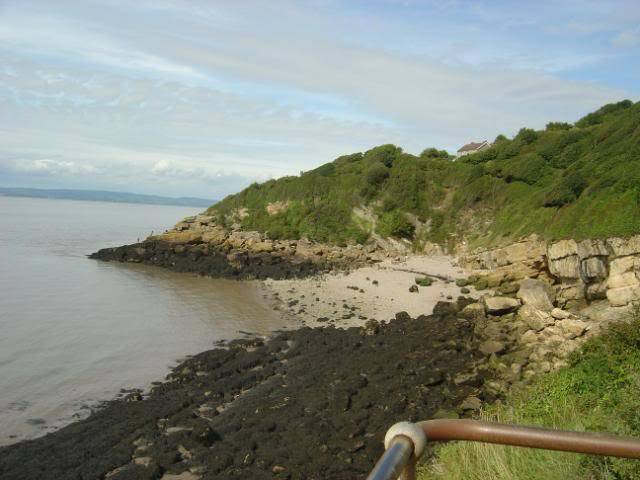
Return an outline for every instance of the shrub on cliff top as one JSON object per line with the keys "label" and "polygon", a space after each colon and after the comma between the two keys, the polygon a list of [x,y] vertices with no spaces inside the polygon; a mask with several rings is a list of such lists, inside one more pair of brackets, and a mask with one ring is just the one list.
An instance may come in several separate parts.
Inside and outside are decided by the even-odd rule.
{"label": "shrub on cliff top", "polygon": [[[420,156],[412,155],[393,145],[383,145],[364,152],[346,155],[296,177],[287,177],[254,185],[225,199],[209,209],[210,213],[233,220],[235,211],[247,211],[242,227],[282,235],[292,234],[330,242],[355,241],[368,231],[353,210],[362,208],[375,214],[370,223],[382,222],[378,232],[393,231],[399,236],[412,236],[411,227],[405,223],[402,228],[390,228],[392,217],[384,215],[398,209],[394,221],[409,213],[431,228],[421,229],[417,241],[445,242],[465,237],[472,247],[503,244],[534,233],[550,239],[571,237],[577,239],[611,236],[625,236],[640,233],[639,189],[633,173],[640,170],[640,104],[626,101],[605,106],[579,121],[571,128],[552,122],[544,132],[523,128],[513,140],[500,137],[493,146],[480,152],[450,161],[440,149],[425,149]],[[292,210],[286,214],[268,215],[266,206],[274,202],[286,203]]]}

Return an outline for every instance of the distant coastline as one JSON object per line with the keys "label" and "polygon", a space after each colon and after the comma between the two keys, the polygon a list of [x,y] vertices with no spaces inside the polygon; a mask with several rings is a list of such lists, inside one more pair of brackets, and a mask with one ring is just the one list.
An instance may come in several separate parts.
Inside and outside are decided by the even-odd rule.
{"label": "distant coastline", "polygon": [[190,206],[199,207],[209,207],[217,201],[215,200],[193,197],[169,197],[121,192],[94,190],[54,189],[20,188],[14,188],[0,187],[0,196],[57,199],[61,199],[126,203],[158,205]]}

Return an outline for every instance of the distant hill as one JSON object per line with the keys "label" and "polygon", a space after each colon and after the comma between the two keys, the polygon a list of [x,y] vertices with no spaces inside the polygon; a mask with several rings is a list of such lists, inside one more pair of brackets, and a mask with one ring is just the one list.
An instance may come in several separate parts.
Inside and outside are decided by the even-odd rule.
{"label": "distant hill", "polygon": [[207,207],[211,206],[215,201],[206,199],[191,197],[181,197],[177,198],[160,196],[108,191],[90,190],[56,189],[12,188],[0,187],[0,196],[28,197],[37,198],[64,199],[126,203],[161,205]]}
{"label": "distant hill", "polygon": [[263,231],[276,238],[296,238],[305,236],[315,240],[332,242],[365,241],[369,235],[404,237],[415,242],[456,243],[463,239],[476,246],[506,243],[535,232],[549,239],[624,236],[640,233],[640,104],[626,100],[605,106],[572,124],[551,121],[544,130],[523,129],[511,140],[500,134],[490,148],[455,160],[445,152],[430,148],[415,156],[393,145],[382,145],[365,152],[346,155],[300,175],[254,184],[237,194],[229,196],[208,210],[222,222],[241,223],[243,228]]}

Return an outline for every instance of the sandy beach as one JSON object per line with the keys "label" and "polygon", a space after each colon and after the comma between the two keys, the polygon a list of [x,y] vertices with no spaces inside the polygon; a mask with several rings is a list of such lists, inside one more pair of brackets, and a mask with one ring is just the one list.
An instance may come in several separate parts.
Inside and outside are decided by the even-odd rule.
{"label": "sandy beach", "polygon": [[[266,280],[261,282],[267,296],[273,303],[273,307],[290,316],[294,325],[304,325],[315,326],[327,322],[346,327],[363,325],[368,319],[387,320],[394,317],[397,312],[406,311],[413,317],[430,314],[438,301],[455,299],[462,294],[454,279],[466,277],[469,273],[459,267],[452,256],[412,256],[401,260],[386,260],[377,264],[342,273],[324,274],[302,279],[280,280]],[[429,275],[433,282],[429,287],[416,286],[415,278]],[[467,296],[478,296],[473,289]],[[412,285],[417,287],[417,291],[410,292]]]}

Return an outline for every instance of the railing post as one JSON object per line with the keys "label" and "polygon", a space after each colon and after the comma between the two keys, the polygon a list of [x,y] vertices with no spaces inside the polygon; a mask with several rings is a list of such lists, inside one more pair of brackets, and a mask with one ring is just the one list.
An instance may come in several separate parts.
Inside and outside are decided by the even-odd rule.
{"label": "railing post", "polygon": [[415,424],[407,422],[401,422],[394,425],[388,430],[385,439],[385,452],[366,480],[415,480],[416,472],[416,463],[424,451],[427,441],[444,442],[454,440],[462,440],[578,453],[640,459],[640,439],[602,434],[556,430],[537,427],[529,427],[463,419],[457,420],[438,419],[425,421]]}
{"label": "railing post", "polygon": [[400,480],[416,480],[416,466],[417,460],[415,455],[411,455],[411,456],[407,462],[405,467],[400,477]]}
{"label": "railing post", "polygon": [[425,433],[418,425],[408,422],[401,422],[392,426],[387,432],[384,443],[385,445],[385,452],[367,478],[367,480],[395,480],[399,478],[402,480],[415,480],[415,470],[417,461],[424,451],[427,440]]}

